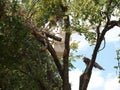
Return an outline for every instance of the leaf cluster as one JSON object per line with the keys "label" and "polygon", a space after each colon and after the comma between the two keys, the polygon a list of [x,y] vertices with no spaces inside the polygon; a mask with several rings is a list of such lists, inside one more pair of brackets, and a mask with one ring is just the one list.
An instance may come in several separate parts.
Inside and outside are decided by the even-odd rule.
{"label": "leaf cluster", "polygon": [[[97,31],[96,27],[101,23],[101,26],[104,27],[107,21],[108,20],[112,18],[110,17],[119,17],[120,13],[119,15],[120,9],[119,11],[120,1],[116,0],[86,0],[88,1],[84,0],[74,0],[72,1],[68,4],[69,8],[68,14],[71,16],[71,25],[75,30],[81,34],[83,33],[88,41],[93,44],[96,40],[95,41],[96,37],[96,29]],[[93,30],[93,32],[88,31],[90,30]],[[100,27],[99,29],[101,29]]]}

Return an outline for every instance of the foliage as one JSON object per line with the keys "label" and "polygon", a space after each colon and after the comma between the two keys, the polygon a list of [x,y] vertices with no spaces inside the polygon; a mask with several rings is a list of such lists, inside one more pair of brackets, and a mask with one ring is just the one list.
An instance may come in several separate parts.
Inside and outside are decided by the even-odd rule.
{"label": "foliage", "polygon": [[120,49],[118,50],[116,50],[117,55],[117,59],[116,57],[118,64],[117,66],[114,66],[115,70],[116,68],[118,72],[119,84],[120,82]]}
{"label": "foliage", "polygon": [[[96,32],[97,28],[99,25],[103,28],[104,27],[106,23],[108,18],[111,19],[111,17],[120,17],[120,13],[119,15],[120,9],[119,11],[120,2],[117,0],[89,0],[88,1],[84,0],[74,0],[69,3],[69,9],[68,13],[72,18],[72,22],[71,24],[74,29],[81,35],[83,33],[85,35],[86,39],[87,40],[92,44],[94,44],[96,41],[96,36],[97,38]],[[101,30],[100,32],[102,32]]]}
{"label": "foliage", "polygon": [[[4,7],[0,8],[4,11],[1,15],[0,20],[0,64],[0,89],[9,90],[14,90],[12,89],[19,90],[29,90],[31,89],[40,90],[40,86],[38,81],[42,82],[46,87],[53,88],[57,88],[57,89],[61,87],[61,80],[58,74],[57,73],[56,68],[50,56],[49,56],[47,51],[43,52],[42,53],[41,49],[43,46],[43,44],[37,41],[30,31],[26,24],[25,19],[26,12],[21,15],[20,9],[21,11],[20,3],[14,0],[13,0],[10,2],[6,0],[1,2],[0,3],[1,4],[5,4]],[[52,74],[51,75],[51,76],[48,75]],[[50,63],[45,63],[48,62]],[[49,57],[49,61],[48,59]],[[52,79],[52,83],[51,81]]]}
{"label": "foliage", "polygon": [[[68,13],[71,17],[72,18],[71,21],[72,21],[71,24],[75,31],[76,30],[81,36],[82,34],[84,35],[86,40],[92,45],[95,45],[91,58],[91,60],[90,64],[86,66],[84,73],[80,76],[80,82],[83,82],[79,84],[79,90],[86,90],[90,79],[93,66],[96,60],[97,55],[100,50],[99,49],[102,41],[104,40],[104,48],[103,46],[102,51],[105,47],[105,43],[106,44],[104,36],[105,36],[106,32],[113,28],[115,26],[116,26],[120,27],[120,13],[119,15],[120,9],[120,1],[116,0],[72,0],[69,4],[69,9]],[[118,18],[114,20],[112,18],[114,17],[118,17]],[[119,67],[118,65],[117,68]],[[87,80],[86,78],[87,76]]]}
{"label": "foliage", "polygon": [[62,18],[62,14],[64,13],[61,13],[62,11],[60,7],[60,1],[58,0],[49,0],[51,1],[45,0],[39,0],[41,1],[37,0],[30,0],[28,4],[28,2],[24,2],[24,0],[23,1],[25,4],[25,6],[24,6],[28,12],[27,15],[28,18],[31,18],[32,16],[32,18],[36,23],[38,27],[44,26],[49,20],[51,23],[56,23],[56,20],[58,20]]}

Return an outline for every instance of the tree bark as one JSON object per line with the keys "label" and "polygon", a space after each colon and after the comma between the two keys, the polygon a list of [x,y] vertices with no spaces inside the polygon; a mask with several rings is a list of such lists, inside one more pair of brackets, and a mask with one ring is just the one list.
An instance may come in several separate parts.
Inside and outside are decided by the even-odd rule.
{"label": "tree bark", "polygon": [[65,22],[66,35],[65,36],[65,48],[63,56],[63,90],[71,90],[71,87],[69,81],[69,57],[70,45],[69,47],[70,39],[70,31],[67,32],[67,28],[68,30],[70,25],[69,18],[69,16],[66,17],[68,18],[64,20]]}
{"label": "tree bark", "polygon": [[86,68],[84,72],[80,77],[80,85],[81,83],[79,90],[87,90],[88,84],[90,80],[92,72],[92,69],[94,65],[97,55],[98,52],[102,41],[104,38],[106,31],[107,33],[107,28],[104,28],[103,32],[101,33],[100,37],[96,38],[98,39],[95,46],[92,56],[92,58],[90,62]]}
{"label": "tree bark", "polygon": [[[65,25],[65,30],[66,34],[65,35],[65,40],[64,44],[65,42],[65,47],[63,55],[63,90],[71,90],[71,86],[69,82],[69,58],[70,44],[69,46],[70,42],[70,34],[71,36],[70,27],[69,29],[70,25],[69,16],[67,15],[63,15],[67,18],[64,19]],[[67,13],[67,6],[65,6],[61,3],[60,5],[63,12],[65,14],[66,11]]]}
{"label": "tree bark", "polygon": [[48,42],[47,41],[48,45],[48,50],[53,58],[56,65],[59,73],[62,79],[63,79],[63,68],[58,58],[54,49],[50,43]]}

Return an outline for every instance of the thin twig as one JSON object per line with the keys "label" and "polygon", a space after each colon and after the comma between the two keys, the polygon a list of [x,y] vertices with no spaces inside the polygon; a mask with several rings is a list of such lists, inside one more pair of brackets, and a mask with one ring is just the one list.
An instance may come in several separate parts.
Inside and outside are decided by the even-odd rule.
{"label": "thin twig", "polygon": [[98,51],[98,52],[103,50],[104,49],[106,45],[106,41],[104,37],[103,42],[104,40],[104,46],[99,50]]}

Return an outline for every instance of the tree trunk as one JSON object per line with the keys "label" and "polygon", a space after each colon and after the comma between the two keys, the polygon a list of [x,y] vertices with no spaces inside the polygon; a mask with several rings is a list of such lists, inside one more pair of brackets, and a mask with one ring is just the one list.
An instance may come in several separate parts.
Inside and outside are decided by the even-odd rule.
{"label": "tree trunk", "polygon": [[98,36],[97,41],[93,52],[91,61],[90,62],[86,67],[85,71],[84,72],[80,77],[79,90],[87,90],[88,85],[91,77],[92,71],[92,69],[94,65],[97,55],[98,52],[102,41],[104,39],[105,33],[106,33],[108,29],[106,28],[104,28],[104,29],[101,34],[100,36],[99,34],[99,38]]}
{"label": "tree trunk", "polygon": [[67,31],[69,28],[70,24],[69,20],[69,16],[66,16],[68,17],[64,20],[65,22],[65,26],[66,32],[65,39],[65,48],[63,56],[63,90],[71,90],[71,87],[69,83],[69,57],[70,45],[69,47],[70,39],[70,31]]}

